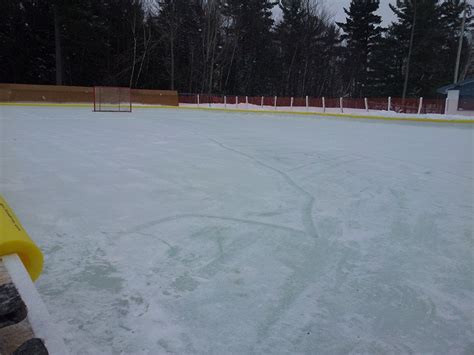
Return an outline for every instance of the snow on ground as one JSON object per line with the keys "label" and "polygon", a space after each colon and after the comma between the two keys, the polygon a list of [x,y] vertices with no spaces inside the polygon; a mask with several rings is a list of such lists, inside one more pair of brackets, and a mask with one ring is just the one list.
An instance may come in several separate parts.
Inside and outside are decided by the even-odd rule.
{"label": "snow on ground", "polygon": [[137,110],[132,113],[93,113],[83,108],[0,107],[0,189],[45,254],[46,268],[37,286],[72,353],[236,353],[417,353],[458,354],[474,352],[473,217],[473,126],[467,125],[383,121],[167,109]]}
{"label": "snow on ground", "polygon": [[343,108],[343,111],[339,108],[326,108],[325,111],[319,107],[289,107],[279,106],[275,108],[274,106],[263,106],[241,103],[237,104],[199,104],[186,104],[180,103],[180,107],[196,107],[209,108],[228,109],[268,111],[276,110],[279,111],[302,112],[324,113],[369,116],[378,116],[396,118],[408,118],[446,120],[474,120],[474,111],[459,111],[459,115],[429,114],[408,114],[391,111],[358,109],[350,108]]}

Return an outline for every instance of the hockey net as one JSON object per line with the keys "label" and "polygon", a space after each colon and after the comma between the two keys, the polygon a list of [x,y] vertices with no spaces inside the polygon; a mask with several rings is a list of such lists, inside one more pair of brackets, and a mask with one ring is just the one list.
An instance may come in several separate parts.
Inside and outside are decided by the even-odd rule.
{"label": "hockey net", "polygon": [[94,87],[93,94],[94,92],[94,112],[132,112],[131,92],[131,88],[119,87]]}

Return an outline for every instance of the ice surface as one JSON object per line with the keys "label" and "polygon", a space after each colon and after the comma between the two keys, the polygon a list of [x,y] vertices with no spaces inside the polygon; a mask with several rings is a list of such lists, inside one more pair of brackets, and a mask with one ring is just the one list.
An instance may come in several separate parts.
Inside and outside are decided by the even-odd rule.
{"label": "ice surface", "polygon": [[473,353],[474,286],[473,227],[473,125],[418,123],[164,109],[137,110],[132,113],[95,113],[79,108],[0,107],[0,188],[27,229],[45,253],[46,270],[36,285],[73,353],[273,353]]}

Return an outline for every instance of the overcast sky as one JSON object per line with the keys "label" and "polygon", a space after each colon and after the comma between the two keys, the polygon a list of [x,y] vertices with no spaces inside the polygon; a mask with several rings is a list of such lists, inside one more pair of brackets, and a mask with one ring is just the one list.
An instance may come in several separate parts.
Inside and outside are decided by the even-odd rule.
{"label": "overcast sky", "polygon": [[[346,16],[344,12],[344,7],[348,8],[351,0],[318,0],[323,3],[325,7],[332,16],[334,16],[335,21],[340,22],[345,22]],[[380,0],[380,7],[378,12],[382,17],[383,22],[382,25],[387,26],[393,21],[395,17],[393,13],[389,7],[389,3],[393,3],[397,0]],[[275,18],[280,18],[281,12],[278,6],[275,6],[273,11]],[[468,0],[473,2],[474,0]]]}
{"label": "overcast sky", "polygon": [[[324,7],[333,18],[337,22],[345,22],[346,16],[344,8],[348,9],[351,2],[351,0],[315,0],[319,4],[323,4]],[[396,20],[396,16],[390,8],[388,4],[395,4],[397,0],[380,0],[380,5],[379,9],[377,13],[382,16],[382,26],[387,27],[394,21]],[[273,15],[275,20],[277,21],[281,20],[281,11],[278,5],[275,5],[273,9]],[[474,7],[474,0],[467,0],[467,4],[472,4]]]}
{"label": "overcast sky", "polygon": [[[335,15],[335,20],[339,22],[343,22],[346,16],[343,10],[344,7],[348,8],[351,0],[324,0],[327,8],[331,13]],[[384,26],[388,26],[395,18],[395,16],[391,10],[389,6],[390,3],[394,4],[397,0],[380,0],[380,7],[378,13],[382,16],[383,24]],[[468,3],[474,5],[474,0],[468,0]]]}
{"label": "overcast sky", "polygon": [[[344,22],[346,16],[343,10],[344,7],[348,8],[351,0],[325,0],[326,6],[331,13],[335,15],[336,21],[340,22]],[[388,25],[394,20],[394,15],[389,7],[389,3],[395,3],[395,0],[380,0],[380,7],[378,12],[382,17],[384,27]]]}

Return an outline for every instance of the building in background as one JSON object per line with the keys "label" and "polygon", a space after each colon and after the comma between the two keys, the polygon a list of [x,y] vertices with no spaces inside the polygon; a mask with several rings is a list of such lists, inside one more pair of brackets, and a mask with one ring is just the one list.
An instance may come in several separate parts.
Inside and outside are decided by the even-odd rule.
{"label": "building in background", "polygon": [[445,86],[438,89],[438,93],[447,95],[446,114],[457,114],[470,113],[474,112],[474,77],[457,83]]}

